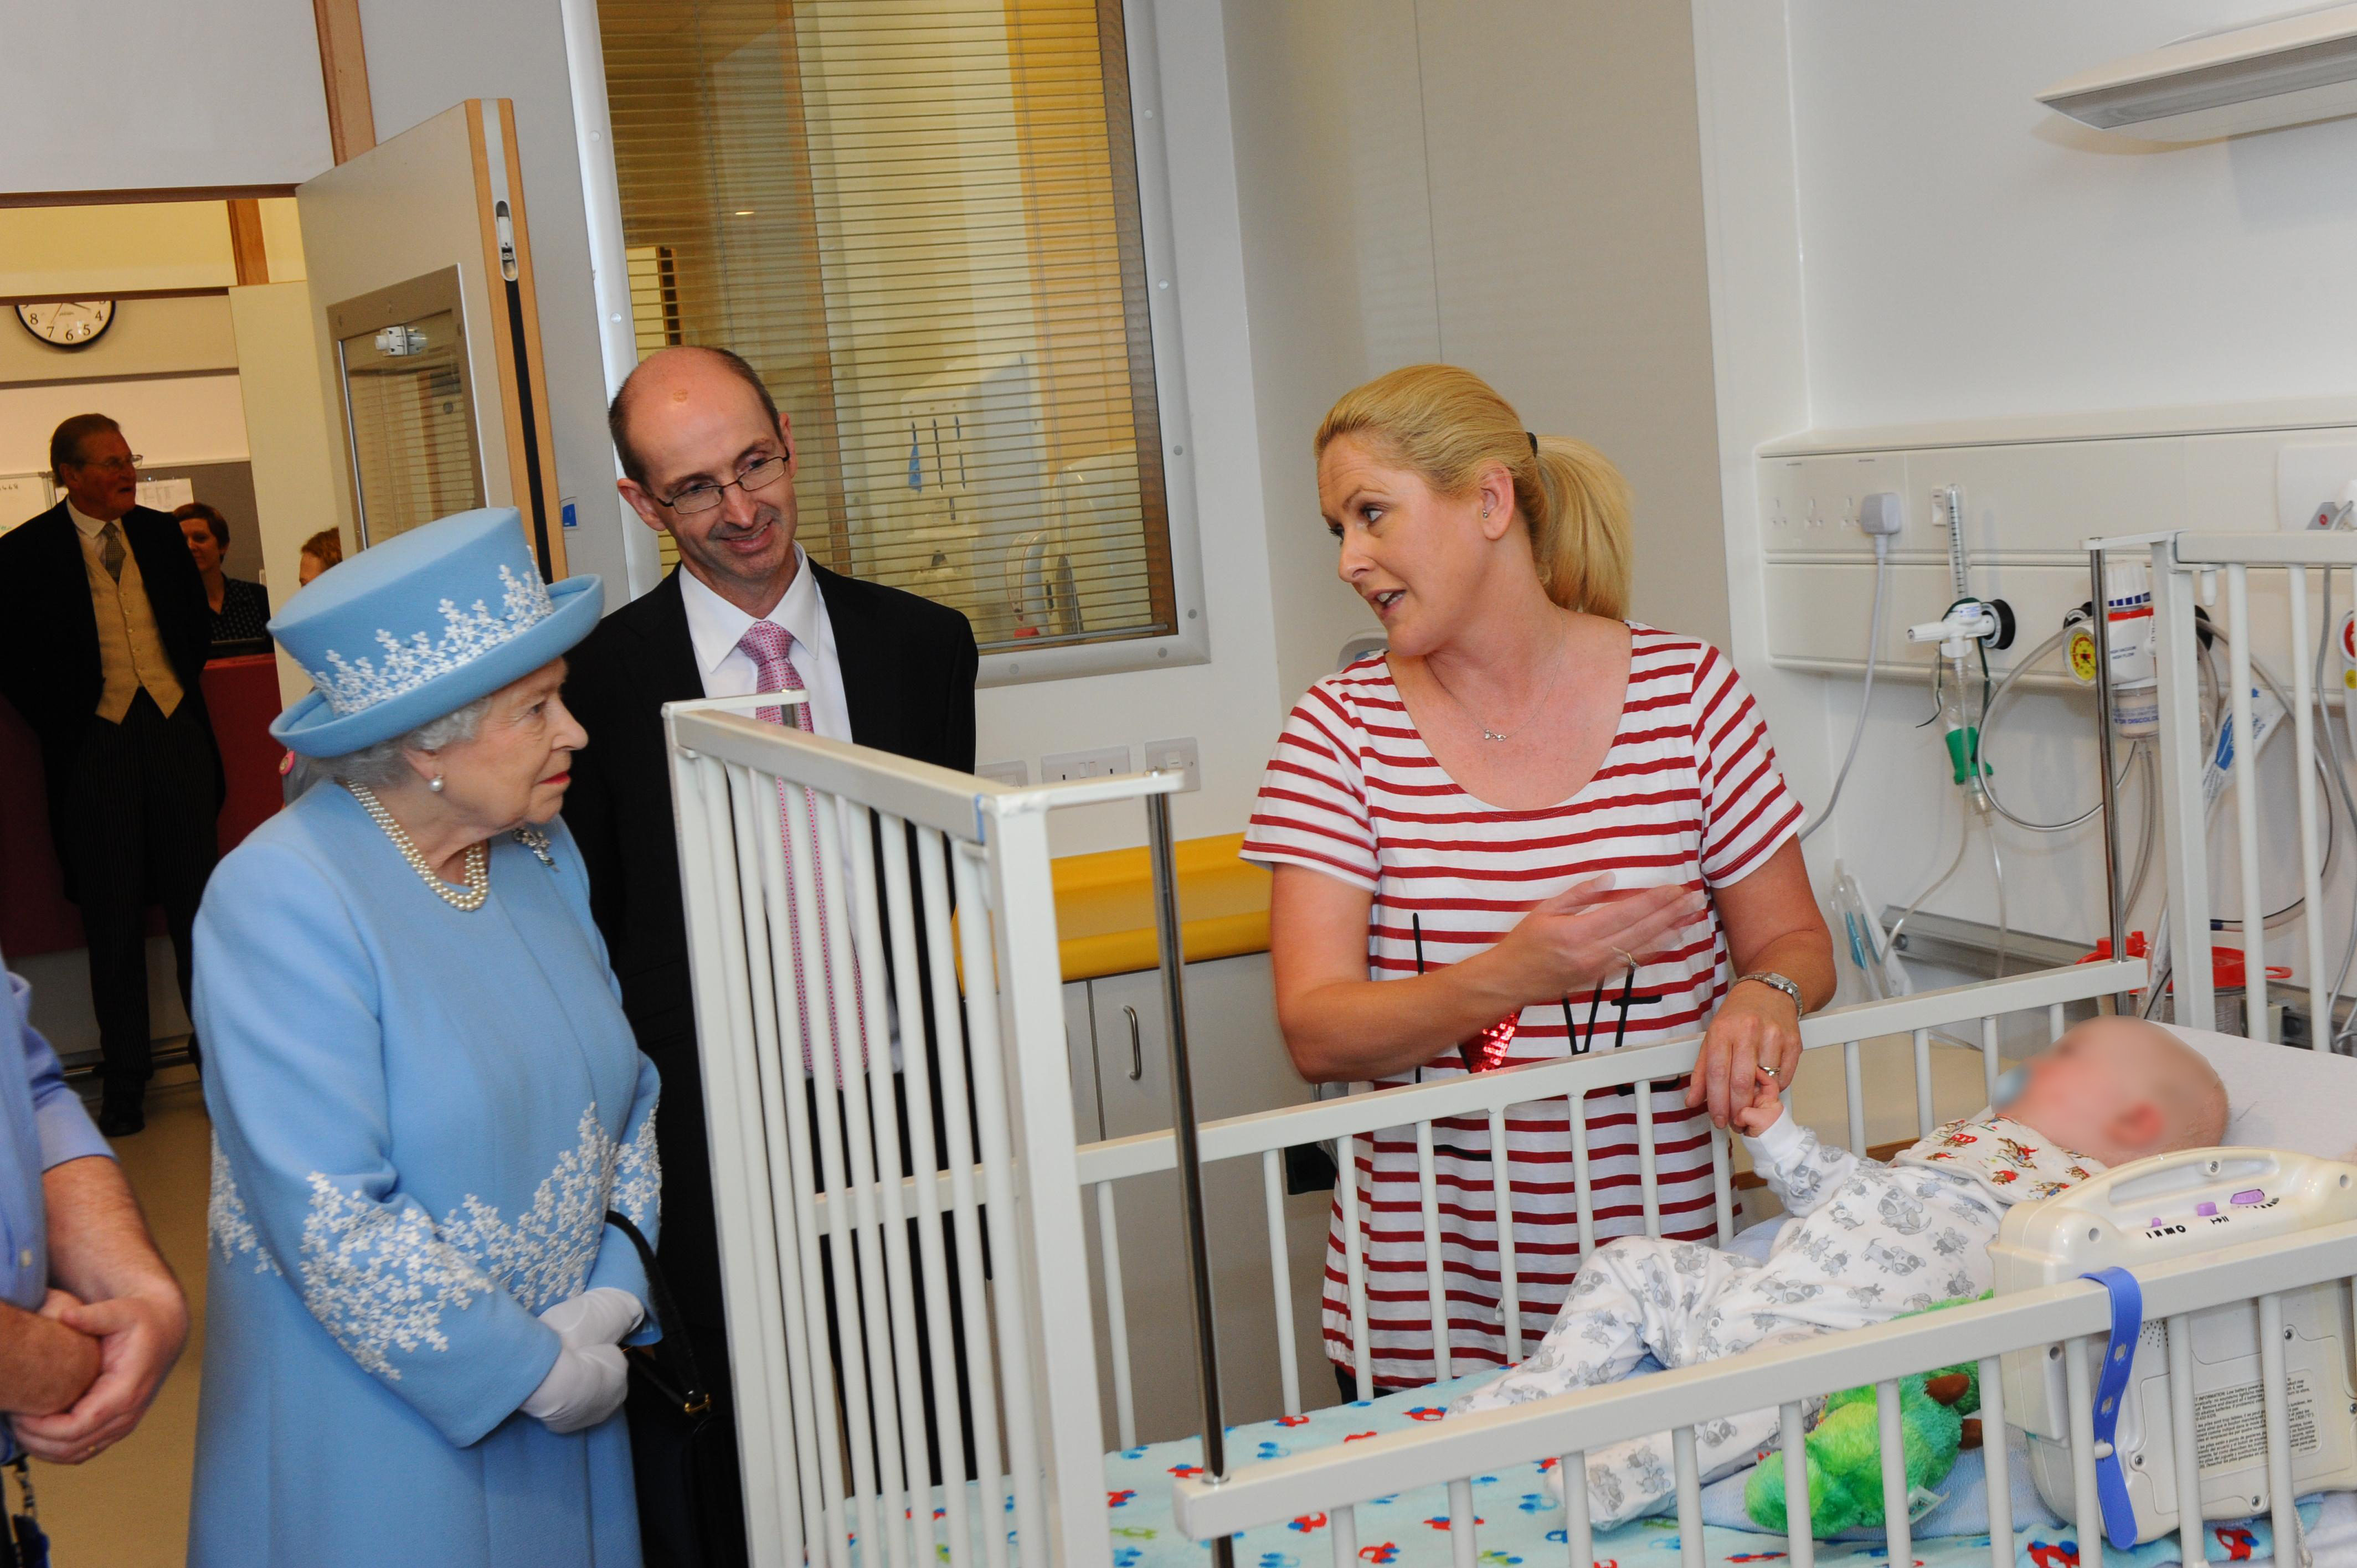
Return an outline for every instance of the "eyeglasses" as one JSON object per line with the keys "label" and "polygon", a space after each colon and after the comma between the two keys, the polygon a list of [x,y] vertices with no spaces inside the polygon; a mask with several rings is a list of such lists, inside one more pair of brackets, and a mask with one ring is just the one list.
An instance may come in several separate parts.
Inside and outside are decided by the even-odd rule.
{"label": "eyeglasses", "polygon": [[782,476],[787,465],[786,457],[773,456],[758,460],[742,470],[736,480],[726,483],[705,482],[688,486],[663,503],[680,514],[691,514],[714,509],[721,505],[726,489],[738,487],[749,492],[764,489]]}
{"label": "eyeglasses", "polygon": [[145,460],[143,456],[135,453],[126,457],[114,456],[93,461],[76,463],[70,466],[111,473],[123,473],[134,471]]}

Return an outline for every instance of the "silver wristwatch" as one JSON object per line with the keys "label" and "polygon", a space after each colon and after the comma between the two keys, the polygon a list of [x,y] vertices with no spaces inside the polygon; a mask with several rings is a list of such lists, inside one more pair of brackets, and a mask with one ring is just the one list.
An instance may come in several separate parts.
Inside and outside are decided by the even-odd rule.
{"label": "silver wristwatch", "polygon": [[1771,987],[1785,994],[1792,1003],[1796,1011],[1796,1017],[1804,1016],[1807,1011],[1798,983],[1780,972],[1761,971],[1748,972],[1738,976],[1732,983],[1757,982]]}

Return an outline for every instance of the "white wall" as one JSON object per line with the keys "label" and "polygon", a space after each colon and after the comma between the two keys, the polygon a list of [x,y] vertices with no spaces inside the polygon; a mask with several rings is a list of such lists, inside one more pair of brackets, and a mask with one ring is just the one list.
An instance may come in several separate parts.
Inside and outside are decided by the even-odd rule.
{"label": "white wall", "polygon": [[611,607],[625,602],[622,534],[612,488],[613,458],[604,428],[605,384],[597,344],[587,237],[561,15],[555,0],[529,5],[464,0],[361,0],[361,10],[377,137],[384,141],[471,96],[512,100],[538,299],[545,380],[560,497],[576,500],[580,525],[565,536],[570,570],[604,576]]}
{"label": "white wall", "polygon": [[[2031,93],[2064,75],[2190,31],[2280,10],[2271,0],[2158,0],[2141,5],[2055,7],[2009,0],[1969,7],[1890,6],[1841,0],[1770,9],[1744,0],[1695,0],[1730,596],[1737,659],[1766,705],[1791,778],[1812,808],[1823,801],[1857,708],[1858,683],[1770,668],[1767,600],[1760,566],[1758,447],[1797,432],[2001,418],[2027,435],[2066,433],[2050,415],[2357,394],[2357,368],[2331,349],[2357,332],[2357,289],[2342,259],[2357,234],[2357,120],[2179,148],[2098,135],[2043,111]],[[1904,906],[1954,856],[1962,811],[1927,713],[1926,658],[1915,651],[1900,680],[1878,686],[1867,736],[1839,816],[1811,848],[1821,878],[1837,855],[1869,872],[1874,898]],[[2005,719],[1992,749],[2015,810],[2051,819],[2085,807],[2095,794],[2091,703],[2083,696],[2030,694]],[[2100,852],[2092,832],[2050,837],[1999,828],[2013,925],[2078,939],[2101,929]],[[1963,869],[1925,908],[1985,921],[1997,915],[1986,837],[1976,829]],[[2051,520],[2050,545],[2140,526],[2098,502]],[[2104,457],[2095,445],[2055,451],[2057,485],[2076,488]],[[2266,486],[2233,489],[2213,524],[2251,526]],[[2054,499],[2035,490],[2011,499],[2033,508]]]}
{"label": "white wall", "polygon": [[48,436],[64,418],[97,408],[117,419],[132,446],[153,466],[244,460],[248,450],[238,379],[232,372],[110,382],[42,382],[0,388],[0,473],[33,473],[47,469]]}
{"label": "white wall", "polygon": [[332,162],[317,38],[308,0],[79,0],[61,5],[16,0],[0,22],[0,192],[39,192],[296,184]]}
{"label": "white wall", "polygon": [[1227,59],[1234,97],[1255,383],[1258,387],[1281,682],[1286,699],[1331,668],[1340,642],[1374,623],[1333,575],[1333,549],[1318,521],[1308,442],[1322,413],[1349,387],[1400,364],[1441,359],[1487,376],[1539,432],[1576,435],[1597,444],[1628,472],[1638,499],[1636,615],[1720,641],[1727,637],[1702,199],[1690,21],[1676,6],[1501,0],[1473,8],[1416,0],[1298,0],[1286,5],[1229,5]]}
{"label": "white wall", "polygon": [[1789,8],[1813,421],[1820,427],[1899,424],[1971,415],[2242,401],[2350,391],[2357,377],[2337,346],[2357,337],[2357,300],[2345,254],[2357,237],[2357,119],[2186,146],[2147,144],[2090,131],[2045,110],[2031,94],[2068,74],[2194,31],[2281,12],[2277,0],[2153,0],[2138,5],[2054,5],[2004,0],[1965,6],[1883,5],[1866,0],[1818,0]]}

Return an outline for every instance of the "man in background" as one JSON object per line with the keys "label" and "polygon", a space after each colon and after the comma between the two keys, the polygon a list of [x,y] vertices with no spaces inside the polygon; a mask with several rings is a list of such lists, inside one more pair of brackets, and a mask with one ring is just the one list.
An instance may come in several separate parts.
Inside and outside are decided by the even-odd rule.
{"label": "man in background", "polygon": [[[576,758],[565,812],[590,873],[592,899],[640,1045],[663,1075],[656,1133],[665,1175],[662,1261],[706,1385],[725,1401],[730,1386],[714,1211],[662,705],[666,702],[802,687],[809,703],[779,717],[813,732],[967,772],[974,765],[976,643],[963,614],[897,589],[845,577],[817,565],[798,544],[793,433],[755,371],[726,349],[669,348],[643,360],[614,399],[608,424],[626,476],[618,487],[646,524],[675,541],[681,565],[644,596],[610,615],[572,654],[565,699],[591,736]],[[712,1423],[709,1453],[690,1463],[652,1423],[632,1423],[648,1564],[737,1564],[746,1560],[732,1413],[724,1405]]]}
{"label": "man in background", "polygon": [[176,954],[182,1000],[189,998],[191,925],[217,854],[216,823],[225,784],[199,682],[210,643],[210,614],[202,580],[174,518],[136,504],[136,458],[113,418],[91,413],[66,419],[50,438],[51,468],[67,499],[0,538],[0,581],[9,587],[9,611],[0,618],[0,692],[16,709],[41,745],[51,831],[68,896],[81,909],[105,1070],[99,1128],[112,1137],[141,1132],[151,1056],[145,936],[148,906],[161,904]]}

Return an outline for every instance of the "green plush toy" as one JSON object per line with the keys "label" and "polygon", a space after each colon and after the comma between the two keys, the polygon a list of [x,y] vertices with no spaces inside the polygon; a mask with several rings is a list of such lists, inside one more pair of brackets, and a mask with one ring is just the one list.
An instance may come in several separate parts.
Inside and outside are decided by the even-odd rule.
{"label": "green plush toy", "polygon": [[[1884,1495],[1875,1388],[1869,1385],[1832,1395],[1805,1443],[1811,1532],[1822,1540],[1856,1527],[1879,1527],[1884,1521]],[[1900,1387],[1902,1446],[1910,1494],[1928,1491],[1949,1475],[1962,1448],[1979,1445],[1979,1423],[1964,1419],[1980,1408],[1976,1366],[1968,1363],[1902,1379]],[[1771,1452],[1753,1471],[1744,1490],[1747,1514],[1761,1529],[1779,1531],[1787,1529],[1784,1464]]]}

